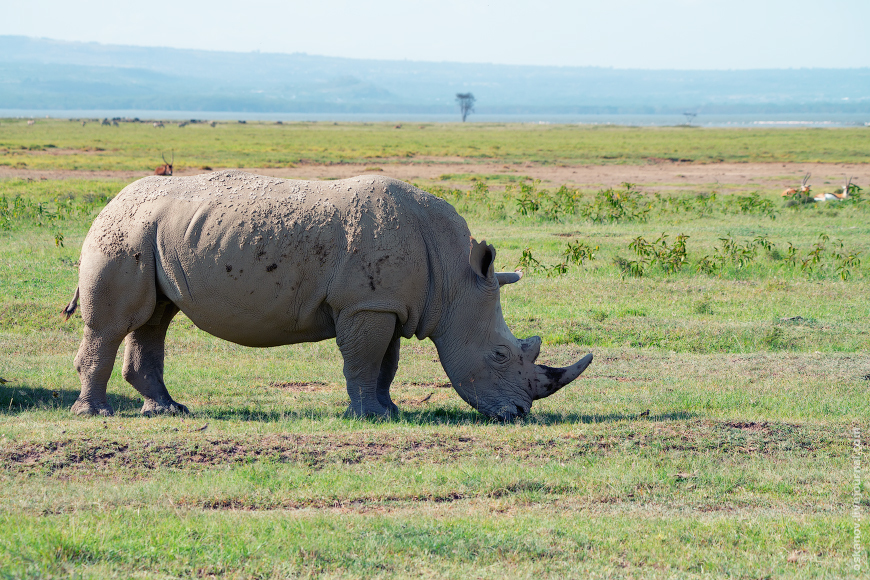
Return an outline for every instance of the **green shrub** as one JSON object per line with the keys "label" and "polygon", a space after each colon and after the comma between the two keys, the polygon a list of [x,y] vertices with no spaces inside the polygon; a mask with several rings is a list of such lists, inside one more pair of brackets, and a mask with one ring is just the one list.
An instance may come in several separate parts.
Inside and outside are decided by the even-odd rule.
{"label": "green shrub", "polygon": [[767,199],[761,198],[757,192],[752,192],[747,196],[735,196],[733,199],[739,209],[739,213],[750,215],[765,215],[774,220],[776,216],[775,206],[773,202]]}
{"label": "green shrub", "polygon": [[576,214],[576,210],[580,195],[579,191],[563,185],[556,191],[552,191],[545,189],[538,189],[541,180],[537,180],[531,183],[522,183],[515,186],[511,183],[505,187],[505,199],[514,199],[517,212],[521,215],[526,216],[538,215],[549,221],[558,221]]}
{"label": "green shrub", "polygon": [[667,275],[680,271],[687,260],[687,253],[686,242],[689,236],[682,234],[678,235],[673,244],[669,245],[667,241],[668,234],[662,233],[660,237],[652,242],[648,242],[641,236],[636,237],[628,246],[636,256],[636,260],[626,261],[616,264],[622,268],[624,275],[639,277],[643,276],[647,268],[658,264]]}
{"label": "green shrub", "polygon": [[639,221],[645,221],[652,209],[652,203],[636,190],[634,184],[624,182],[621,190],[613,189],[602,190],[596,193],[592,201],[580,207],[580,214],[594,223],[619,223]]}
{"label": "green shrub", "polygon": [[726,238],[719,238],[722,243],[714,248],[714,256],[706,255],[698,262],[697,271],[709,274],[717,274],[727,267],[733,267],[737,269],[741,269],[749,265],[756,259],[760,247],[770,252],[774,251],[775,245],[764,236],[758,236],[754,239],[741,244],[729,234]]}

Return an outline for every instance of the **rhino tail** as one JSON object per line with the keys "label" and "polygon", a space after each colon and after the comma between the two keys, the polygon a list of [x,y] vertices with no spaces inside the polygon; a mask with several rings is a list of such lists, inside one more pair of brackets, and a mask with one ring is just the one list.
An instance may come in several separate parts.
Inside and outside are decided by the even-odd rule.
{"label": "rhino tail", "polygon": [[78,286],[75,291],[74,295],[72,299],[68,304],[61,312],[67,322],[77,309],[80,293]]}

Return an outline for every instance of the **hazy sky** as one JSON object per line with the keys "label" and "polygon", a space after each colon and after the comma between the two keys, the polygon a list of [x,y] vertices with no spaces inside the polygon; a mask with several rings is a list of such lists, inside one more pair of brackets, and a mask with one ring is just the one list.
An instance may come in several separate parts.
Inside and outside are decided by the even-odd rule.
{"label": "hazy sky", "polygon": [[89,0],[28,0],[5,2],[0,33],[104,43],[236,51],[291,52],[359,58],[627,68],[718,69],[830,67],[870,67],[870,0],[443,0],[257,0],[237,1],[151,0],[147,1]]}

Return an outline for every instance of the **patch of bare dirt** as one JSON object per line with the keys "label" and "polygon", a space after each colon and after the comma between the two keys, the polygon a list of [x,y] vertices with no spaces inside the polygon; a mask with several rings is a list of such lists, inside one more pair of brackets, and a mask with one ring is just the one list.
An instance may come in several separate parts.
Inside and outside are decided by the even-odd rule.
{"label": "patch of bare dirt", "polygon": [[[498,498],[486,494],[468,495],[449,493],[404,497],[382,496],[351,500],[342,498],[294,500],[287,498],[278,498],[265,501],[261,498],[231,496],[207,498],[192,496],[179,498],[174,504],[189,508],[249,511],[282,511],[283,517],[320,517],[324,511],[345,515],[417,518],[423,513],[430,517],[438,518],[479,516],[491,517],[495,514],[513,518],[517,513],[556,514],[563,517],[573,513],[578,517],[630,516],[636,519],[656,519],[664,517],[685,517],[688,509],[692,509],[695,518],[704,521],[716,521],[724,518],[753,519],[762,514],[775,516],[798,515],[816,516],[820,513],[839,513],[843,510],[838,504],[780,505],[770,508],[761,508],[752,504],[738,505],[714,503],[687,503],[676,498],[671,502],[661,503],[646,497],[639,501],[629,496],[600,495],[564,496],[537,503],[515,502],[507,493]],[[804,553],[788,561],[799,561],[808,554]]]}
{"label": "patch of bare dirt", "polygon": [[[473,163],[452,159],[432,160],[425,162],[392,162],[374,161],[368,164],[337,164],[329,165],[307,164],[291,168],[244,168],[248,172],[275,177],[295,179],[341,179],[368,173],[390,176],[405,181],[439,181],[441,176],[452,174],[495,175],[521,175],[540,180],[548,186],[565,184],[581,188],[617,187],[624,182],[635,183],[643,189],[662,191],[686,189],[701,186],[707,189],[721,187],[782,189],[799,184],[806,173],[812,173],[814,190],[833,189],[840,185],[845,175],[854,176],[853,183],[866,187],[870,180],[870,164],[772,163],[722,163],[700,164],[666,160],[656,161],[646,165],[571,165],[558,166],[529,164],[507,165],[496,163]],[[0,166],[0,178],[61,179],[106,179],[131,180],[151,175],[151,171],[109,171],[43,170]],[[195,175],[207,172],[197,168],[183,168],[176,171],[177,176]],[[461,178],[455,182],[465,185],[468,180]]]}
{"label": "patch of bare dirt", "polygon": [[81,155],[94,155],[106,151],[104,148],[95,147],[95,148],[76,149],[64,148],[49,148],[45,149],[24,151],[27,155],[41,156],[58,156]]}
{"label": "patch of bare dirt", "polygon": [[634,377],[621,376],[613,375],[597,375],[589,374],[586,378],[607,379],[614,380],[618,382],[649,382],[654,380],[652,378]]}
{"label": "patch of bare dirt", "polygon": [[432,388],[442,389],[443,388],[450,388],[453,386],[449,383],[443,383],[421,382],[410,382],[404,384],[415,387]]}
{"label": "patch of bare dirt", "polygon": [[271,387],[278,388],[294,392],[320,392],[333,390],[326,382],[298,382],[295,381],[291,382],[272,382],[268,385]]}
{"label": "patch of bare dirt", "polygon": [[41,443],[8,441],[0,450],[0,472],[63,474],[78,470],[113,469],[144,471],[167,468],[200,469],[218,465],[245,464],[258,461],[299,464],[316,470],[331,464],[387,463],[442,464],[482,457],[508,457],[531,465],[554,460],[571,461],[583,456],[632,452],[645,454],[648,450],[706,454],[713,449],[727,454],[771,456],[781,452],[782,444],[787,443],[794,454],[811,454],[825,448],[829,453],[847,453],[840,433],[831,433],[829,428],[792,425],[780,423],[721,422],[717,421],[659,422],[654,418],[629,428],[614,429],[612,425],[586,426],[571,434],[518,440],[508,437],[481,438],[438,433],[400,435],[395,432],[250,435],[223,436],[204,429],[147,440],[106,437],[70,438]]}
{"label": "patch of bare dirt", "polygon": [[770,427],[768,423],[764,422],[760,423],[752,422],[729,422],[725,425],[734,429],[753,432],[770,432]]}
{"label": "patch of bare dirt", "polygon": [[[302,499],[276,498],[263,498],[248,496],[204,497],[182,497],[175,501],[176,505],[191,508],[218,510],[257,511],[268,510],[335,509],[345,513],[358,512],[367,512],[378,507],[384,509],[395,503],[408,504],[417,504],[422,502],[439,504],[474,498],[474,496],[460,494],[453,491],[440,494],[432,493],[410,496],[379,496],[375,499],[363,499],[321,498],[317,497]],[[502,492],[501,496],[508,494]],[[501,497],[496,494],[494,498]]]}

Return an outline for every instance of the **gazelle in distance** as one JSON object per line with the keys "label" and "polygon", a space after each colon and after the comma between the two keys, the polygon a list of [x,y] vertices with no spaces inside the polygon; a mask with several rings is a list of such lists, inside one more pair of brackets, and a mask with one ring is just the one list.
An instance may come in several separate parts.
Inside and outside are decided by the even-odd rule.
{"label": "gazelle in distance", "polygon": [[809,196],[811,186],[807,183],[812,173],[807,173],[803,179],[801,185],[799,189],[793,188],[788,188],[783,191],[782,197],[789,197],[799,192],[804,195]]}
{"label": "gazelle in distance", "polygon": [[165,154],[161,154],[164,164],[160,166],[155,169],[154,175],[167,176],[171,176],[173,171],[174,155],[174,150],[171,155],[171,159],[168,163],[165,159]]}
{"label": "gazelle in distance", "polygon": [[852,186],[852,181],[853,177],[845,178],[843,187],[840,193],[833,192],[820,194],[814,197],[814,201],[832,201],[843,200],[849,198],[849,191]]}

